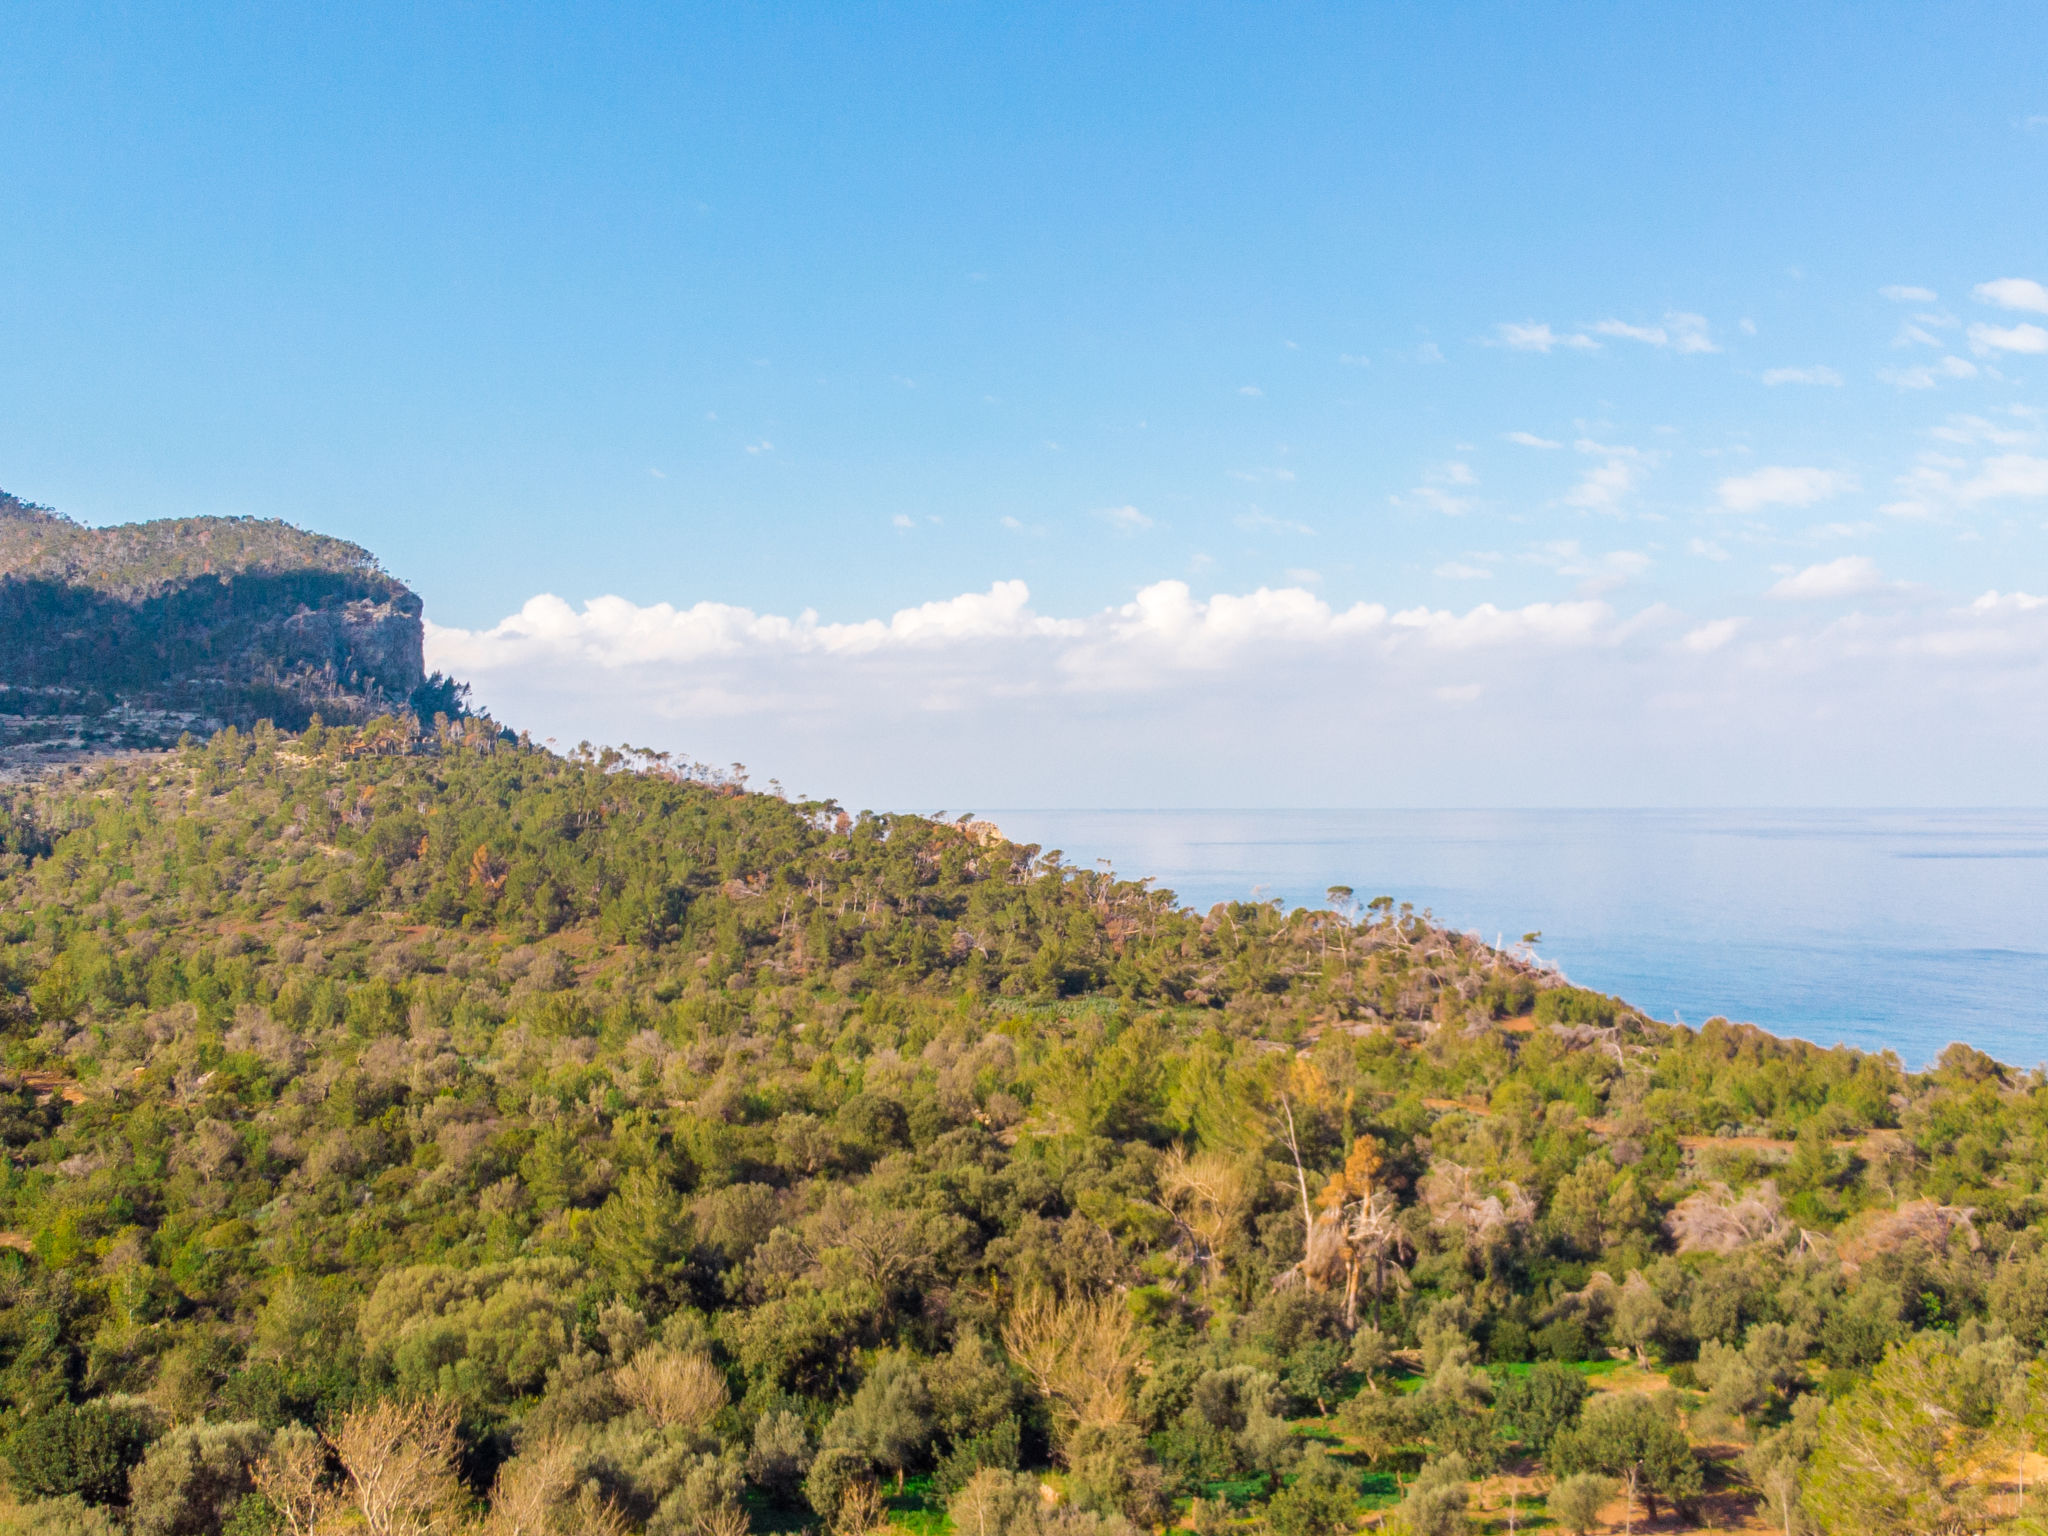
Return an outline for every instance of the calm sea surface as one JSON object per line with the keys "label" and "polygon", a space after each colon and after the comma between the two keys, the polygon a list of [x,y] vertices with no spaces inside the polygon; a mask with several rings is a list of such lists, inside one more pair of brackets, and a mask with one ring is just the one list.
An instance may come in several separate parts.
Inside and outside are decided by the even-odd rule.
{"label": "calm sea surface", "polygon": [[1151,876],[1191,906],[1260,896],[1319,906],[1329,885],[1352,885],[1361,901],[1385,893],[1489,939],[1541,930],[1540,950],[1577,983],[1619,995],[1659,1017],[1696,1024],[1717,1013],[1820,1042],[1893,1049],[1916,1067],[1959,1038],[2021,1067],[2048,1061],[2048,811],[1161,811],[986,811],[1012,839],[1063,850],[1070,865],[1107,858],[1124,877]]}

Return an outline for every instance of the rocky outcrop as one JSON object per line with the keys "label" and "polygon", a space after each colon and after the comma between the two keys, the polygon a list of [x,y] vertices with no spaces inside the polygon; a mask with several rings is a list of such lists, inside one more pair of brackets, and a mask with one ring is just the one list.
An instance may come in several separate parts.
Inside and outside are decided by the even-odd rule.
{"label": "rocky outcrop", "polygon": [[198,734],[268,718],[288,730],[302,728],[316,712],[337,723],[409,709],[425,683],[421,599],[381,569],[366,549],[272,521],[199,517],[92,529],[0,492],[0,745],[69,751],[162,745],[188,729]]}

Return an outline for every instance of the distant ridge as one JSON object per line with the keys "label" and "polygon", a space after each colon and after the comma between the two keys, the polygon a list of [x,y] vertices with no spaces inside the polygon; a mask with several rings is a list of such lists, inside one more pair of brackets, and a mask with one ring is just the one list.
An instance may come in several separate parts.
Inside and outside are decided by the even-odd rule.
{"label": "distant ridge", "polygon": [[0,490],[0,577],[57,579],[131,601],[160,594],[181,583],[202,577],[318,571],[366,577],[395,593],[412,594],[384,572],[372,552],[347,541],[303,530],[280,520],[225,517],[180,518],[94,528]]}
{"label": "distant ridge", "polygon": [[170,519],[95,528],[0,491],[0,767],[171,744],[186,731],[198,735],[267,718],[288,729],[302,729],[316,712],[331,722],[358,722],[385,713],[456,708],[456,690],[424,675],[421,600],[361,546],[273,520],[215,517]]}

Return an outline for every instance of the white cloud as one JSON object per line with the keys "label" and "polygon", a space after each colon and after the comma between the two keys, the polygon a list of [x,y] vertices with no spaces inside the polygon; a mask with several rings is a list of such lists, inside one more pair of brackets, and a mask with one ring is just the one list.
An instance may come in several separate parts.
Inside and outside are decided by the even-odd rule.
{"label": "white cloud", "polygon": [[914,519],[905,514],[895,514],[891,520],[892,526],[898,529],[912,529],[915,525]]}
{"label": "white cloud", "polygon": [[2020,612],[2029,612],[2048,606],[2048,597],[2031,595],[2023,592],[2015,592],[2003,595],[1994,589],[1977,598],[1971,606],[1973,613],[1995,613],[2003,611]]}
{"label": "white cloud", "polygon": [[1729,557],[1727,550],[1712,540],[1695,537],[1688,542],[1688,553],[1698,557],[1718,561],[1726,561]]}
{"label": "white cloud", "polygon": [[1526,431],[1514,431],[1505,434],[1505,440],[1522,446],[1538,449],[1557,449],[1563,446],[1561,442],[1544,438]]}
{"label": "white cloud", "polygon": [[[1449,460],[1432,467],[1425,472],[1421,483],[1410,489],[1408,500],[1445,516],[1460,516],[1478,504],[1477,499],[1462,493],[1478,484],[1478,477],[1469,464],[1461,460]],[[1400,498],[1394,498],[1396,505],[1406,504]]]}
{"label": "white cloud", "polygon": [[1682,354],[1716,353],[1720,348],[1711,340],[1708,323],[1703,316],[1681,312],[1670,312],[1665,315],[1665,322],[1671,333],[1671,344],[1674,350]]}
{"label": "white cloud", "polygon": [[1599,335],[1636,341],[1656,347],[1668,347],[1682,354],[1711,353],[1720,350],[1711,338],[1708,322],[1703,316],[1686,312],[1670,311],[1665,314],[1661,325],[1636,325],[1613,318],[1597,322],[1588,329]]}
{"label": "white cloud", "polygon": [[1555,332],[1548,323],[1526,323],[1502,322],[1496,326],[1496,344],[1510,349],[1547,353],[1558,347],[1583,350],[1596,349],[1598,344],[1583,334],[1562,334]]}
{"label": "white cloud", "polygon": [[1920,313],[1903,323],[1891,343],[1892,347],[1922,346],[1940,349],[1949,344],[1935,332],[1954,329],[1961,323],[1954,317],[1946,314]]}
{"label": "white cloud", "polygon": [[1667,332],[1662,328],[1631,325],[1616,319],[1610,319],[1597,322],[1589,328],[1598,335],[1634,340],[1656,346],[1666,345],[1669,339]]}
{"label": "white cloud", "polygon": [[1579,481],[1559,500],[1561,505],[1585,511],[1609,513],[1620,512],[1623,504],[1657,460],[1658,456],[1629,446],[1604,444],[1582,437],[1573,443],[1574,450],[1582,454],[1601,457],[1605,462],[1582,471]]}
{"label": "white cloud", "polygon": [[1434,568],[1433,574],[1439,578],[1453,580],[1484,580],[1492,578],[1493,572],[1485,567],[1459,561],[1451,561],[1440,564]]}
{"label": "white cloud", "polygon": [[1438,687],[1433,690],[1434,697],[1444,702],[1454,704],[1467,704],[1477,701],[1484,693],[1484,685],[1477,683],[1468,683],[1459,685],[1447,685]]}
{"label": "white cloud", "polygon": [[774,444],[770,441],[764,439],[757,443],[746,445],[744,451],[752,456],[774,451]]}
{"label": "white cloud", "polygon": [[1438,486],[1424,484],[1412,488],[1409,494],[1412,499],[1427,509],[1445,516],[1461,516],[1476,504],[1474,498],[1458,496]]}
{"label": "white cloud", "polygon": [[1627,583],[1648,570],[1655,563],[1648,554],[1640,551],[1611,551],[1599,557],[1596,564],[1581,581],[1580,592],[1589,594],[1613,589]]}
{"label": "white cloud", "polygon": [[[1961,599],[1893,585],[1872,612],[1776,601],[1737,626],[1730,616],[1688,621],[1654,606],[1620,614],[1601,600],[1447,610],[1326,600],[1299,586],[1199,597],[1182,582],[1153,582],[1126,602],[1071,619],[1036,612],[1022,582],[840,624],[707,602],[685,607],[540,596],[490,629],[427,628],[427,664],[469,679],[499,719],[543,737],[642,742],[722,762],[738,758],[799,788],[834,793],[850,804],[1224,804],[1331,804],[1356,791],[1360,762],[1372,761],[1374,797],[1395,804],[2019,802],[2037,791],[2033,768],[2048,751],[2048,598],[2005,590]],[[1878,578],[1852,567],[1848,580],[1793,577],[1792,586],[1838,589]],[[1118,752],[1075,752],[1075,741],[1112,739]],[[1445,708],[1477,687],[1484,712]],[[1502,733],[1527,747],[1502,757]]]}
{"label": "white cloud", "polygon": [[1741,617],[1728,617],[1704,623],[1687,632],[1679,642],[1686,650],[1695,654],[1709,654],[1723,648],[1743,628],[1747,620]]}
{"label": "white cloud", "polygon": [[1842,375],[1834,368],[1822,365],[1804,367],[1782,367],[1765,370],[1761,377],[1766,386],[1777,386],[1789,384],[1806,385],[1840,386],[1843,382]]}
{"label": "white cloud", "polygon": [[1923,303],[1935,303],[1939,296],[1932,290],[1923,287],[1907,285],[1890,285],[1879,290],[1883,296],[1896,302]]}
{"label": "white cloud", "polygon": [[1124,505],[1100,510],[1097,515],[1123,531],[1134,532],[1154,527],[1154,520],[1132,505]]}
{"label": "white cloud", "polygon": [[1259,386],[1247,384],[1239,388],[1237,392],[1242,396],[1255,398],[1263,396],[1263,391]]}
{"label": "white cloud", "polygon": [[897,611],[886,619],[823,624],[811,610],[790,618],[708,601],[681,610],[667,603],[641,607],[615,595],[587,601],[579,612],[556,595],[539,595],[494,627],[476,631],[430,625],[434,665],[489,675],[554,663],[608,670],[649,666],[692,666],[740,656],[858,659],[920,654],[987,642],[1047,645],[1074,686],[1096,685],[1088,664],[1114,653],[1145,652],[1150,661],[1202,667],[1221,665],[1267,645],[1318,646],[1361,640],[1466,651],[1513,644],[1590,644],[1610,627],[1613,612],[1602,602],[1537,603],[1510,610],[1485,603],[1463,613],[1417,607],[1391,615],[1383,605],[1361,602],[1340,610],[1300,586],[1197,599],[1184,581],[1166,580],[1145,587],[1129,602],[1085,619],[1055,619],[1034,612],[1026,583],[1009,579],[987,590]]}
{"label": "white cloud", "polygon": [[1587,436],[1575,440],[1572,446],[1576,452],[1589,455],[1616,457],[1640,461],[1648,461],[1654,455],[1630,445],[1605,444]]}
{"label": "white cloud", "polygon": [[1772,597],[1788,599],[1832,599],[1856,595],[1883,586],[1883,577],[1874,563],[1868,556],[1844,556],[1835,560],[1813,565],[1774,584],[1769,590]]}
{"label": "white cloud", "polygon": [[1152,659],[1176,665],[1211,667],[1223,665],[1246,650],[1274,644],[1319,646],[1382,631],[1388,618],[1383,606],[1361,603],[1341,612],[1303,588],[1260,589],[1245,595],[1216,594],[1206,601],[1196,599],[1185,582],[1166,580],[1146,586],[1128,603],[1086,622],[1084,646],[1065,660],[1066,672],[1084,682],[1098,675],[1086,664],[1118,646],[1147,649]]}
{"label": "white cloud", "polygon": [[1992,501],[2048,499],[2048,458],[2017,452],[1991,455],[1981,460],[1972,473],[1967,459],[1939,453],[1923,453],[1914,469],[1899,478],[1902,499],[1885,505],[1881,510],[1896,517],[1929,518],[1955,511],[1967,511]]}
{"label": "white cloud", "polygon": [[2035,279],[2003,278],[1977,285],[1973,291],[1973,296],[1982,302],[2006,309],[2048,314],[2048,289]]}
{"label": "white cloud", "polygon": [[1999,327],[1980,323],[1969,326],[1968,335],[1972,347],[1980,356],[1999,351],[2030,355],[2048,353],[2048,329],[2029,323],[2022,323],[2009,327]]}
{"label": "white cloud", "polygon": [[1738,512],[1751,512],[1767,506],[1809,506],[1855,488],[1855,477],[1843,473],[1812,467],[1766,466],[1751,473],[1722,479],[1716,491],[1723,508]]}
{"label": "white cloud", "polygon": [[641,607],[615,595],[592,599],[579,612],[554,594],[538,595],[490,630],[472,631],[428,625],[438,665],[483,673],[551,661],[608,669],[650,665],[692,664],[724,656],[765,653],[859,656],[900,648],[998,638],[1047,637],[1079,633],[1075,622],[1045,619],[1031,612],[1027,584],[1014,580],[995,583],[986,593],[973,593],[900,610],[887,619],[823,625],[810,610],[793,618],[758,614],[749,609],[709,601],[680,610],[667,603]]}
{"label": "white cloud", "polygon": [[1970,414],[1951,415],[1945,424],[1930,429],[1929,435],[1941,441],[1965,445],[1981,443],[2014,446],[2032,441],[2035,434],[2027,429],[2002,426],[1984,417]]}
{"label": "white cloud", "polygon": [[1980,370],[1976,365],[1961,357],[1950,355],[1933,364],[1904,369],[1880,370],[1879,378],[1902,389],[1930,389],[1943,379],[1963,379],[1976,377]]}
{"label": "white cloud", "polygon": [[1593,596],[1625,584],[1648,569],[1653,563],[1648,554],[1637,551],[1613,551],[1598,555],[1586,553],[1577,540],[1557,540],[1536,546],[1523,557],[1569,578],[1578,578],[1580,595]]}
{"label": "white cloud", "polygon": [[1977,474],[1957,488],[1957,498],[1967,504],[2004,499],[2036,499],[2048,496],[2048,459],[2021,453],[1988,456],[1982,463]]}
{"label": "white cloud", "polygon": [[1492,604],[1482,604],[1463,615],[1420,607],[1395,612],[1389,621],[1394,631],[1414,634],[1430,645],[1456,651],[1529,644],[1582,645],[1598,640],[1613,618],[1613,610],[1601,601],[1561,603],[1534,603],[1518,609],[1501,610]]}
{"label": "white cloud", "polygon": [[1617,510],[1639,480],[1639,466],[1631,461],[1614,459],[1583,471],[1579,480],[1561,499],[1563,505],[1590,511],[1609,512]]}

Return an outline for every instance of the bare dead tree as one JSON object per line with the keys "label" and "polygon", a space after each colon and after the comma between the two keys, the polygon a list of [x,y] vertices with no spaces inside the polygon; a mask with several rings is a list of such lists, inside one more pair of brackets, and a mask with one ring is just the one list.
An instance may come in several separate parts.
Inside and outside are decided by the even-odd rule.
{"label": "bare dead tree", "polygon": [[318,1435],[300,1425],[290,1425],[278,1430],[264,1459],[251,1471],[255,1485],[281,1517],[287,1536],[312,1536],[332,1511],[337,1499],[326,1485],[326,1449]]}
{"label": "bare dead tree", "polygon": [[614,1383],[624,1399],[661,1427],[681,1426],[694,1430],[706,1424],[729,1400],[724,1376],[701,1353],[682,1354],[658,1344],[641,1349],[614,1376]]}
{"label": "bare dead tree", "polygon": [[1041,1290],[1019,1297],[1002,1327],[1004,1347],[1052,1408],[1056,1424],[1065,1432],[1080,1426],[1104,1427],[1128,1422],[1131,1412],[1130,1393],[1145,1355],[1133,1316],[1117,1295],[1061,1301]]}
{"label": "bare dead tree", "polygon": [[329,1442],[348,1476],[349,1491],[370,1536],[439,1536],[459,1530],[463,1522],[462,1491],[455,1469],[457,1410],[452,1403],[438,1398],[410,1401],[386,1400],[344,1416]]}

